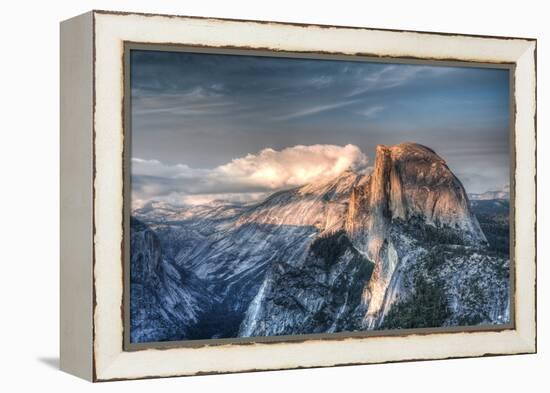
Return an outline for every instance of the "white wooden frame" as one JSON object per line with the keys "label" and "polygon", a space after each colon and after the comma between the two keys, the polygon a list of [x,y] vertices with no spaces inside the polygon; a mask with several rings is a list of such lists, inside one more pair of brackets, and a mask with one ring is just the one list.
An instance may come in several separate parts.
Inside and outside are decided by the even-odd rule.
{"label": "white wooden frame", "polygon": [[[536,40],[530,39],[487,37],[341,27],[335,27],[136,14],[128,14],[94,11],[61,23],[61,334],[61,369],[81,377],[94,381],[231,372],[327,366],[536,352],[536,253],[535,249],[536,193]],[[432,334],[276,343],[233,344],[187,348],[123,350],[123,317],[121,311],[123,291],[123,100],[123,55],[125,42],[131,42],[269,50],[308,53],[332,53],[336,54],[515,64],[515,153],[514,194],[515,328],[501,331],[437,333]]]}

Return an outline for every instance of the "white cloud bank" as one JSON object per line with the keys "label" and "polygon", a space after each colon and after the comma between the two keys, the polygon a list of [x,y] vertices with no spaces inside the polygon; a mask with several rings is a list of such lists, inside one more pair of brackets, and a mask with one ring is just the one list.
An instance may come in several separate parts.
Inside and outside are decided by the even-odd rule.
{"label": "white cloud bank", "polygon": [[307,146],[299,145],[286,148],[280,151],[268,148],[262,150],[255,154],[249,154],[244,157],[234,159],[230,162],[212,169],[196,169],[183,164],[167,165],[157,160],[132,159],[132,187],[134,206],[138,206],[151,200],[156,200],[179,204],[201,204],[216,199],[224,199],[241,201],[256,200],[280,189],[286,189],[337,176],[347,169],[361,171],[367,167],[368,159],[357,146],[349,144],[344,146],[330,145],[313,145]]}
{"label": "white cloud bank", "polygon": [[339,146],[333,145],[315,145],[307,146],[299,145],[278,151],[271,149],[264,149],[256,154],[250,154],[242,158],[235,159],[230,162],[215,169],[211,175],[218,180],[228,177],[244,185],[255,186],[273,190],[303,185],[321,178],[335,177],[350,167],[357,170],[365,167],[367,163],[367,157],[354,145]]}

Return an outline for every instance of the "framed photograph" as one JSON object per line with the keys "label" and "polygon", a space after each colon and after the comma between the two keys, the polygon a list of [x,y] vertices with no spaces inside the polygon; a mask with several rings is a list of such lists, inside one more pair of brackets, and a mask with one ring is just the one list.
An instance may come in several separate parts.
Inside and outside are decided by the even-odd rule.
{"label": "framed photograph", "polygon": [[481,36],[94,11],[61,23],[61,368],[68,372],[95,381],[512,354],[536,353],[536,39]]}

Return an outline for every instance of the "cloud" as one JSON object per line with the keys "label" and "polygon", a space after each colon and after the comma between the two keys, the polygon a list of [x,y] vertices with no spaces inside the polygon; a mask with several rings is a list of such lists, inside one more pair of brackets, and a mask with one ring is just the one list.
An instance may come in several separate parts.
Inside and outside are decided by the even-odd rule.
{"label": "cloud", "polygon": [[279,151],[269,148],[264,149],[254,154],[249,154],[212,169],[192,168],[183,164],[167,165],[157,160],[132,159],[132,198],[141,203],[150,200],[161,200],[186,204],[195,204],[217,199],[224,199],[244,202],[257,199],[277,190],[291,188],[337,176],[349,168],[359,171],[366,169],[368,160],[357,146],[349,144],[344,146],[330,145],[300,145],[289,147]]}
{"label": "cloud", "polygon": [[295,112],[280,116],[275,117],[274,120],[288,120],[308,116],[335,109],[340,108],[354,104],[358,102],[357,100],[348,100],[329,104],[323,104],[311,106],[300,110]]}
{"label": "cloud", "polygon": [[356,145],[348,145],[342,147],[334,145],[313,145],[307,146],[299,145],[278,151],[271,149],[264,149],[256,154],[250,154],[242,158],[234,159],[229,163],[216,168],[214,175],[224,177],[229,176],[245,184],[257,185],[270,189],[277,189],[302,185],[323,177],[334,177],[349,168],[358,169],[366,168],[367,158]]}
{"label": "cloud", "polygon": [[192,172],[196,174],[196,170],[190,168],[189,166],[181,164],[171,165],[166,165],[161,162],[157,160],[146,160],[138,158],[132,158],[132,172],[144,176],[148,176],[155,177],[153,176],[168,177],[177,177]]}
{"label": "cloud", "polygon": [[363,79],[358,82],[359,86],[353,89],[349,92],[348,97],[354,97],[367,92],[376,92],[399,87],[404,85],[412,81],[416,78],[422,75],[435,77],[452,72],[456,72],[454,68],[448,67],[442,67],[421,65],[417,66],[388,65],[374,72],[369,72]]}
{"label": "cloud", "polygon": [[240,203],[245,203],[258,202],[268,197],[270,193],[262,192],[251,192],[249,193],[236,193],[214,194],[201,194],[195,195],[177,194],[173,195],[173,204],[182,203],[185,205],[204,205],[214,201],[218,201]]}
{"label": "cloud", "polygon": [[371,118],[375,117],[380,113],[385,110],[385,107],[380,105],[376,105],[365,109],[361,111],[357,111],[356,113],[363,116],[367,118]]}
{"label": "cloud", "polygon": [[206,205],[218,202],[226,204],[227,203],[247,204],[252,203],[256,203],[266,199],[270,194],[269,192],[247,193],[204,194],[190,195],[183,192],[172,192],[153,199],[141,199],[139,195],[133,195],[132,200],[132,210],[140,209],[152,203],[155,204],[162,204],[166,203],[174,207],[193,206]]}
{"label": "cloud", "polygon": [[509,184],[507,181],[507,174],[502,175],[494,170],[497,168],[489,168],[485,170],[479,169],[477,173],[469,172],[460,172],[454,173],[461,182],[468,193],[481,193],[491,191],[509,191]]}
{"label": "cloud", "polygon": [[224,87],[220,84],[214,84],[207,88],[199,86],[193,87],[185,91],[156,93],[152,93],[136,88],[132,89],[132,98],[133,96],[132,109],[133,115],[141,116],[162,115],[160,116],[172,115],[191,116],[222,115],[227,113],[234,108],[234,103],[228,100],[221,92]]}
{"label": "cloud", "polygon": [[329,86],[334,83],[334,79],[332,76],[326,75],[320,75],[314,77],[309,80],[309,82],[312,87],[321,88],[325,88]]}

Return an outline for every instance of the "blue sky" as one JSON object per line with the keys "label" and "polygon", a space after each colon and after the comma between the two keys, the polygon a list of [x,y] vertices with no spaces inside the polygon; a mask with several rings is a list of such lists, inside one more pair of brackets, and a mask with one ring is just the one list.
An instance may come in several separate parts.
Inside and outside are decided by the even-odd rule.
{"label": "blue sky", "polygon": [[[308,149],[306,155],[315,165],[304,164],[308,170],[333,168],[337,154],[349,155],[350,160],[373,163],[376,145],[411,141],[427,145],[443,157],[470,193],[503,188],[509,181],[509,78],[507,70],[497,69],[301,59],[133,50],[131,56],[132,124],[132,146],[134,191],[139,199],[152,199],[170,194],[176,200],[183,195],[214,195],[258,193],[294,185],[301,164],[292,161],[293,170],[285,167],[289,157],[297,158],[293,146],[329,146],[325,148]],[[276,181],[269,187],[251,182],[251,167],[265,169],[267,160],[276,166],[274,171],[293,179],[294,183]],[[235,175],[232,186],[216,184],[217,179]]]}

